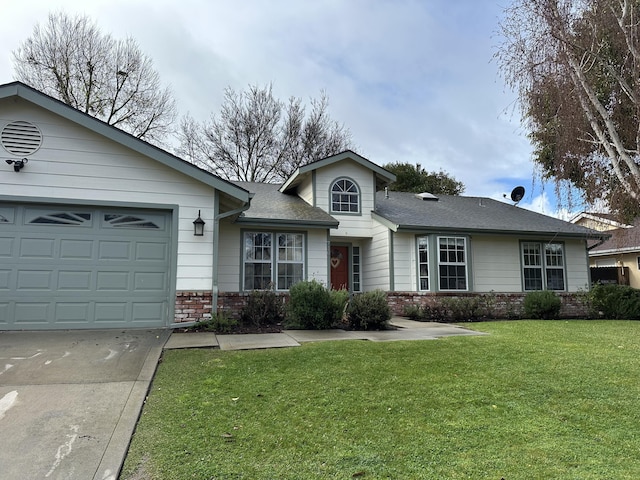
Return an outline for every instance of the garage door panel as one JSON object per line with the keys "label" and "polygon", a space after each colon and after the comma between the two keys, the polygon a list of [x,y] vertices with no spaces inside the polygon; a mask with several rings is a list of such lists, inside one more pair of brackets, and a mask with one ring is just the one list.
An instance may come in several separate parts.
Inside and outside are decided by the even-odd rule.
{"label": "garage door panel", "polygon": [[164,243],[137,242],[135,260],[140,261],[156,261],[164,263],[168,260],[168,246]]}
{"label": "garage door panel", "polygon": [[37,238],[22,238],[20,242],[20,250],[19,254],[21,258],[29,259],[30,258],[54,258],[55,243],[55,239]]}
{"label": "garage door panel", "polygon": [[104,322],[113,323],[125,323],[130,315],[130,314],[127,310],[128,302],[96,302],[95,307],[95,322],[98,323]]}
{"label": "garage door panel", "polygon": [[53,290],[52,279],[52,271],[48,270],[18,270],[16,289],[18,292],[23,291],[38,291],[42,290],[49,291]]}
{"label": "garage door panel", "polygon": [[105,291],[129,291],[130,279],[130,272],[126,271],[99,271],[97,274],[97,282],[96,289],[98,292]]}
{"label": "garage door panel", "polygon": [[134,288],[135,292],[152,292],[165,291],[167,287],[166,282],[166,276],[165,272],[138,272],[134,274]]}
{"label": "garage door panel", "polygon": [[12,270],[4,269],[0,269],[0,290],[9,290],[12,283]]}
{"label": "garage door panel", "polygon": [[60,243],[60,258],[64,260],[90,260],[93,256],[93,250],[94,240],[74,240],[62,239]]}
{"label": "garage door panel", "polygon": [[0,237],[0,256],[5,258],[13,256],[13,248],[14,238]]}
{"label": "garage door panel", "polygon": [[11,305],[9,302],[0,302],[0,324],[1,326],[5,326],[9,324],[10,313],[10,309]]}
{"label": "garage door panel", "polygon": [[128,261],[131,260],[131,243],[124,241],[100,241],[98,255],[99,260],[124,260]]}
{"label": "garage door panel", "polygon": [[37,324],[44,325],[48,324],[50,316],[50,310],[52,307],[52,303],[42,301],[44,302],[15,302],[15,322],[17,325],[26,324]]}
{"label": "garage door panel", "polygon": [[4,210],[10,211],[13,223],[0,221],[0,329],[93,328],[117,328],[131,326],[164,326],[168,324],[171,257],[171,214],[167,212],[123,211],[84,207],[13,206],[7,207],[7,203],[0,205],[0,216]]}
{"label": "garage door panel", "polygon": [[91,302],[58,302],[56,304],[54,322],[58,324],[71,322],[78,323],[86,323],[88,318],[90,318]]}
{"label": "garage door panel", "polygon": [[57,286],[58,290],[89,291],[93,289],[92,281],[93,275],[93,271],[58,271],[58,281]]}
{"label": "garage door panel", "polygon": [[157,318],[163,318],[166,307],[166,302],[133,302],[132,315],[134,323],[152,323],[157,322]]}

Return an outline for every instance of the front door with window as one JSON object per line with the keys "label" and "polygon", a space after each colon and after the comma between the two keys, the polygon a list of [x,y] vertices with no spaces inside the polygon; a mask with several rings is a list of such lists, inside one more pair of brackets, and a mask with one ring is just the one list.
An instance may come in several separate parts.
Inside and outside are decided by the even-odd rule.
{"label": "front door with window", "polygon": [[349,251],[347,246],[331,246],[330,252],[331,288],[334,290],[344,289],[349,290]]}

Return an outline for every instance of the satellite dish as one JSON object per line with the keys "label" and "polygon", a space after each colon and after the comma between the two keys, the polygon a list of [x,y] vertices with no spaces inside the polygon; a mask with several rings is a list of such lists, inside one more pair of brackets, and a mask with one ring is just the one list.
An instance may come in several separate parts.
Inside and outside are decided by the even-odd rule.
{"label": "satellite dish", "polygon": [[521,201],[524,197],[525,192],[525,188],[522,186],[516,186],[512,191],[510,196],[512,201],[516,204]]}

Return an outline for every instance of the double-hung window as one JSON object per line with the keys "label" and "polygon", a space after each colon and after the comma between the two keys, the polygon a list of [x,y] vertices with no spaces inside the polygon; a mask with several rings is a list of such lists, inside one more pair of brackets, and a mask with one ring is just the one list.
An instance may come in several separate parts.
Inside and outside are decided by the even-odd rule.
{"label": "double-hung window", "polygon": [[522,258],[524,289],[525,291],[549,289],[550,290],[565,290],[565,273],[564,246],[560,243],[522,242],[521,246],[522,250]]}
{"label": "double-hung window", "polygon": [[438,267],[439,275],[439,289],[444,291],[451,290],[468,290],[467,267],[467,250],[465,237],[438,237],[438,255],[439,263]]}
{"label": "double-hung window", "polygon": [[244,275],[244,290],[267,289],[274,287],[278,290],[287,290],[295,283],[303,280],[304,270],[304,234],[298,233],[244,232],[244,255],[243,259]]}

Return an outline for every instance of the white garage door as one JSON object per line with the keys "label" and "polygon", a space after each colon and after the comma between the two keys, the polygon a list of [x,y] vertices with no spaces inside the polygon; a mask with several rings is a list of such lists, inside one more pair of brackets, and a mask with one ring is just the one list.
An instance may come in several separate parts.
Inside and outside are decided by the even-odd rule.
{"label": "white garage door", "polygon": [[170,281],[171,233],[169,212],[68,206],[46,206],[0,203],[0,329],[132,328],[166,326],[168,322]]}

